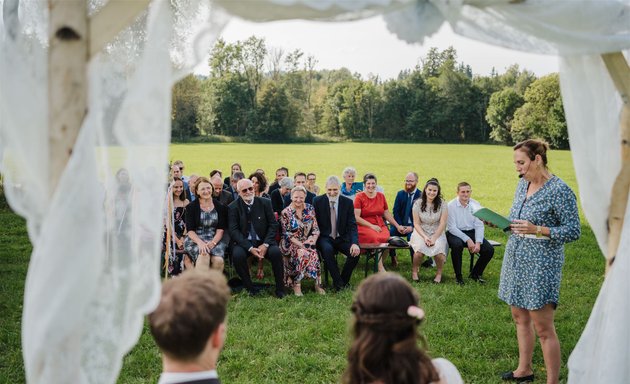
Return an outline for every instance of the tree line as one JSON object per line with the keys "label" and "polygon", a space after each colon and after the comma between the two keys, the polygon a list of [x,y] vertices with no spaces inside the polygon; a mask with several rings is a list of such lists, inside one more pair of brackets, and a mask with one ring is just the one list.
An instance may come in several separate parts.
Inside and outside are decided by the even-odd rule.
{"label": "tree line", "polygon": [[510,145],[526,138],[535,137],[544,139],[555,148],[568,148],[568,136],[557,73],[538,78],[534,74],[513,64],[502,75],[493,70],[489,76],[474,75],[470,66],[457,61],[457,51],[451,47],[441,51],[433,47],[415,68],[401,71],[396,79],[383,80],[376,76],[365,78],[344,68],[333,70],[316,70],[317,59],[298,49],[290,52],[267,47],[263,38],[252,37],[232,44],[219,39],[211,51],[209,77],[190,75],[175,85],[173,91],[172,134],[174,140],[207,139],[215,135],[230,136],[238,139],[275,142],[322,139],[333,140],[379,140],[457,143],[478,143],[495,142]]}

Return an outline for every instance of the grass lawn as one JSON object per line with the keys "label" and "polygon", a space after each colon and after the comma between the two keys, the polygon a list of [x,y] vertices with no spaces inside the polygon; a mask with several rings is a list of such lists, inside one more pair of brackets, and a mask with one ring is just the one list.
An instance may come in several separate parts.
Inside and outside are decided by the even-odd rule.
{"label": "grass lawn", "polygon": [[[437,177],[442,184],[444,197],[450,201],[458,181],[467,180],[473,185],[473,197],[486,206],[504,214],[508,212],[518,178],[512,164],[512,150],[508,147],[468,145],[375,144],[344,143],[340,144],[299,144],[283,145],[215,144],[172,145],[171,158],[185,161],[185,174],[207,175],[211,169],[218,168],[228,172],[231,162],[240,162],[247,173],[261,167],[271,176],[279,166],[288,165],[291,174],[298,170],[316,172],[322,188],[327,175],[340,173],[348,164],[356,167],[359,174],[375,172],[391,205],[408,169],[420,173],[421,184],[430,177]],[[269,295],[253,299],[244,294],[235,295],[229,306],[228,336],[226,346],[220,358],[218,370],[224,383],[338,383],[345,366],[352,292],[330,293],[323,297],[312,293],[312,284],[306,282],[303,289],[306,294],[301,298],[289,297],[280,301]],[[427,340],[431,357],[447,357],[456,365],[467,383],[501,383],[497,373],[516,367],[518,353],[514,328],[507,306],[496,297],[504,246],[500,246],[484,275],[489,284],[482,286],[470,281],[463,288],[455,284],[451,262],[447,262],[442,286],[431,285],[434,269],[421,269],[421,282],[416,285],[427,314],[422,330]],[[19,338],[22,296],[27,264],[31,249],[25,231],[24,222],[0,203],[0,262],[3,267],[0,271],[0,383],[24,382]],[[566,362],[585,325],[603,280],[604,260],[589,227],[582,217],[583,231],[581,239],[567,246],[560,302],[556,315],[556,325],[562,347],[562,382],[567,378]],[[119,383],[156,383],[161,367],[159,353],[145,327],[139,342],[125,359]],[[551,170],[578,192],[569,151],[554,151],[549,155]],[[537,345],[533,365],[540,383],[545,375],[541,351]],[[399,254],[400,266],[395,270],[410,279],[410,256]],[[507,237],[497,229],[487,229],[487,237],[505,244]],[[362,261],[352,277],[355,287],[363,277]],[[271,272],[266,264],[266,280],[270,282]],[[468,268],[468,255],[464,252],[464,268]]]}

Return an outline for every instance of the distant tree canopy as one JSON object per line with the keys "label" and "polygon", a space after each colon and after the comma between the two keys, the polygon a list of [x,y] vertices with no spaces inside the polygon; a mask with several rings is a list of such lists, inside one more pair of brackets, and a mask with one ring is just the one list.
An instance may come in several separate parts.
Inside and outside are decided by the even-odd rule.
{"label": "distant tree canopy", "polygon": [[375,75],[365,79],[345,68],[334,70],[316,70],[317,59],[299,50],[285,52],[281,49],[268,49],[263,39],[252,36],[246,40],[230,44],[220,39],[214,46],[209,63],[210,73],[208,77],[188,76],[174,86],[173,93],[172,138],[183,141],[202,136],[221,135],[275,142],[308,139],[314,135],[333,139],[414,141],[421,142],[475,143],[494,142],[510,145],[525,138],[534,137],[545,139],[555,148],[568,148],[568,137],[557,73],[537,79],[533,73],[513,65],[500,75],[494,71],[488,76],[476,76],[469,65],[457,62],[457,52],[451,47],[443,51],[433,47],[415,68],[401,71],[396,79],[383,81]]}

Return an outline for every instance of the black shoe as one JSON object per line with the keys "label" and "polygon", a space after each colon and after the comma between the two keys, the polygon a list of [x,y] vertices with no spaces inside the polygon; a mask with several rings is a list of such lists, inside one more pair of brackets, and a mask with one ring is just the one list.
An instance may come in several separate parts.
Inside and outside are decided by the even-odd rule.
{"label": "black shoe", "polygon": [[468,277],[475,281],[479,283],[480,284],[485,284],[488,282],[479,276],[471,275]]}
{"label": "black shoe", "polygon": [[254,297],[259,296],[263,293],[262,292],[260,289],[253,287],[255,288],[247,289],[247,290],[250,297]]}
{"label": "black shoe", "polygon": [[531,375],[518,377],[514,376],[514,375],[513,371],[508,371],[501,374],[501,379],[505,381],[514,381],[518,383],[530,383],[534,381],[534,374],[532,373]]}
{"label": "black shoe", "polygon": [[464,280],[460,277],[456,278],[456,283],[461,286],[465,285],[465,284]]}
{"label": "black shoe", "polygon": [[279,299],[281,299],[285,297],[286,296],[286,292],[285,294],[284,290],[276,290],[275,293],[275,297]]}
{"label": "black shoe", "polygon": [[427,268],[431,268],[433,267],[433,263],[431,259],[430,258],[426,260],[421,264],[422,267]]}

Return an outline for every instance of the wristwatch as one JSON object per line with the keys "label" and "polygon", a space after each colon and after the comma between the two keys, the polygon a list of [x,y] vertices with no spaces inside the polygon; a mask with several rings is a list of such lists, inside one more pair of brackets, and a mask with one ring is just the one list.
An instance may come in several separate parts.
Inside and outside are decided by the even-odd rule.
{"label": "wristwatch", "polygon": [[539,225],[537,225],[536,228],[536,237],[538,238],[542,237],[542,227]]}

